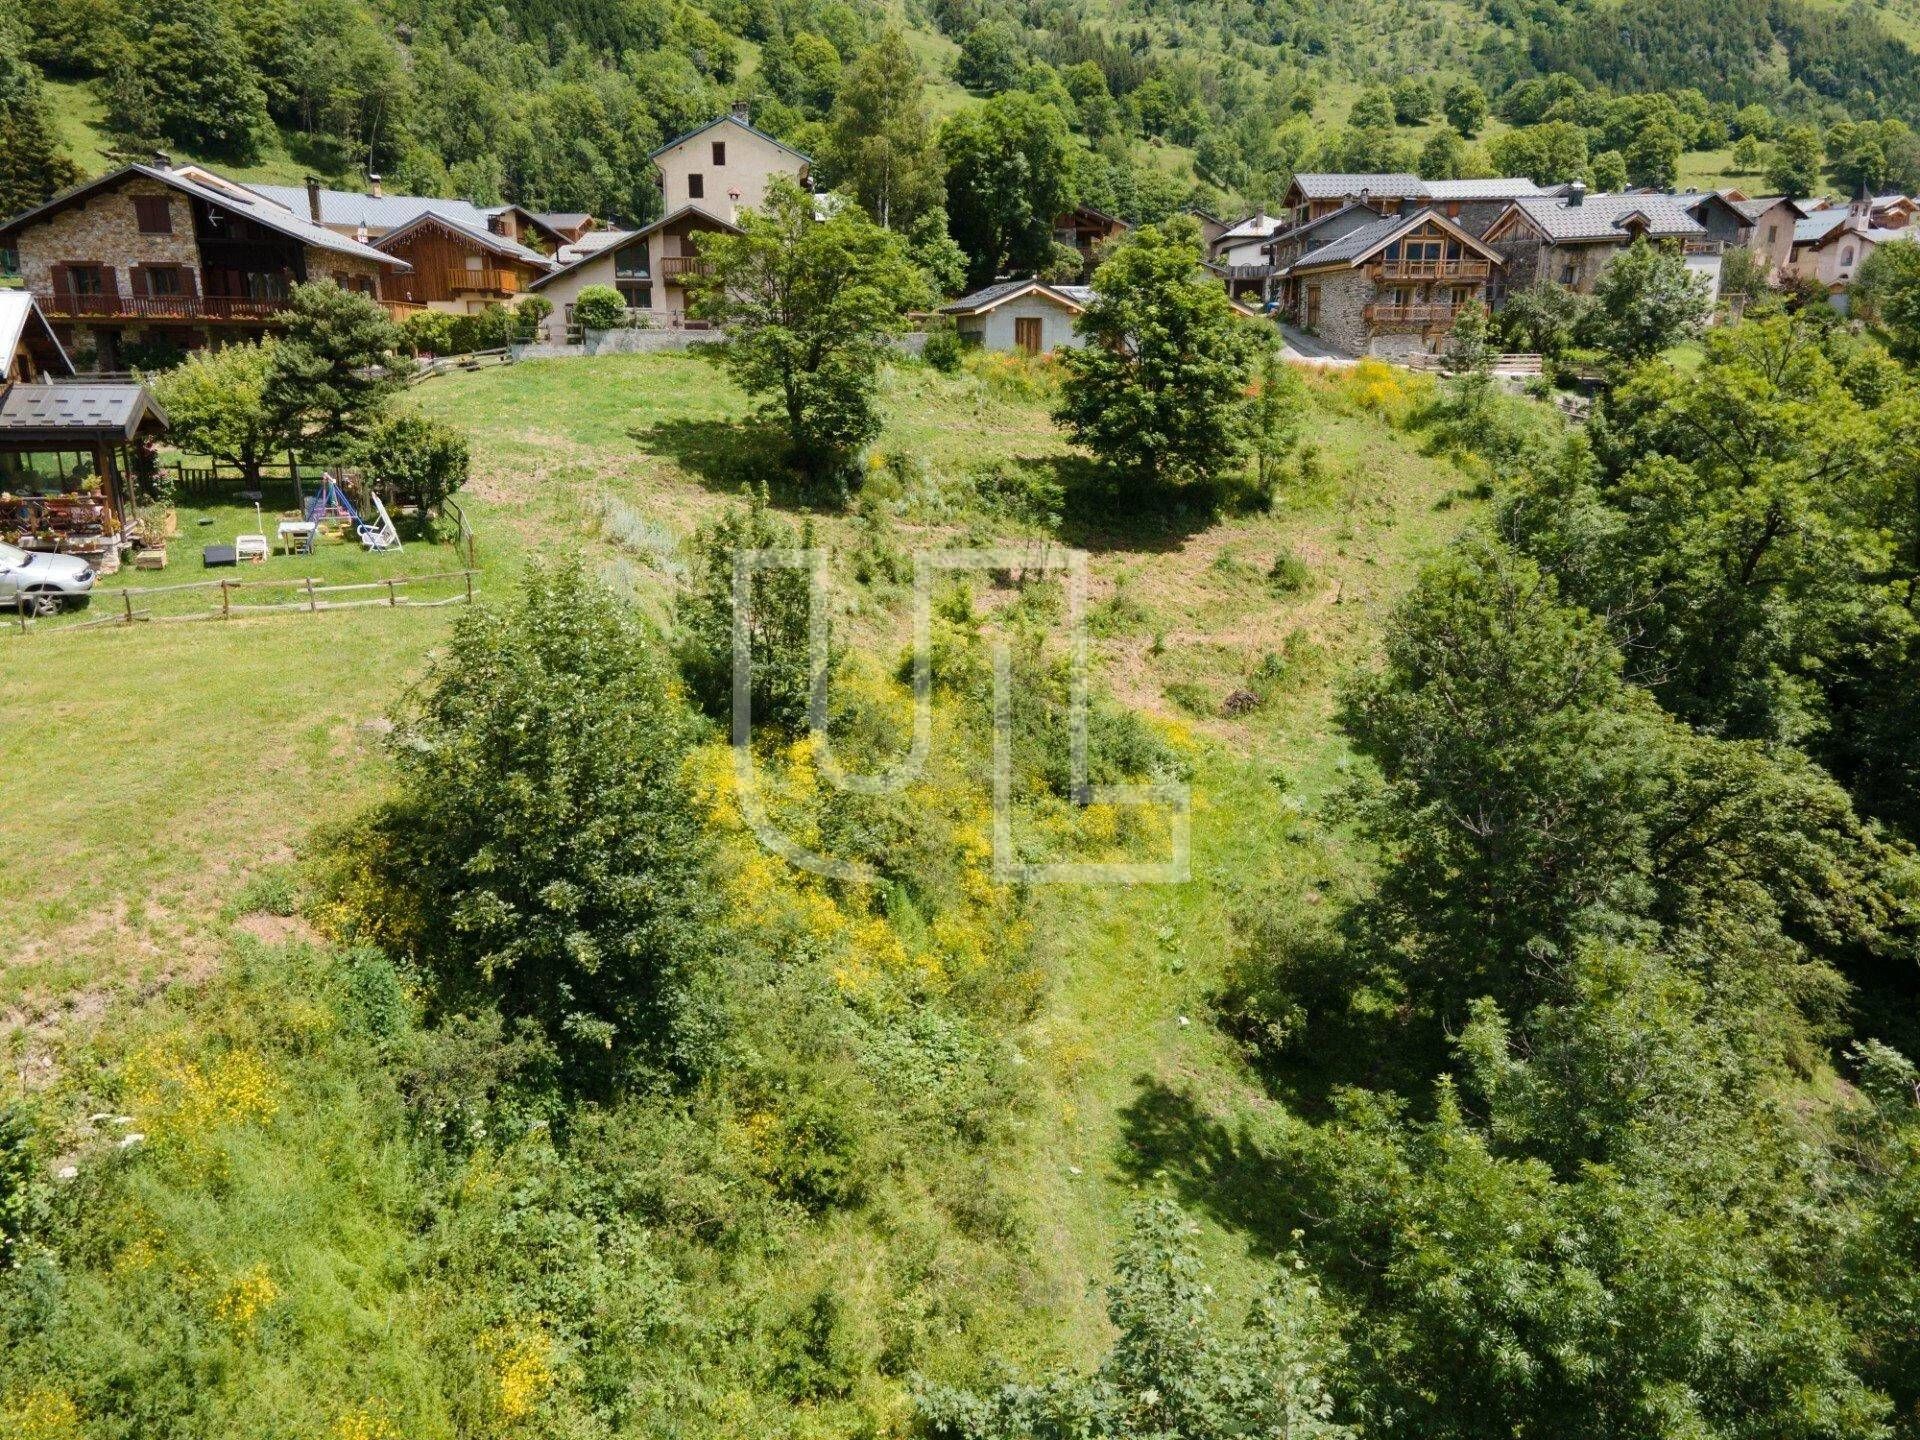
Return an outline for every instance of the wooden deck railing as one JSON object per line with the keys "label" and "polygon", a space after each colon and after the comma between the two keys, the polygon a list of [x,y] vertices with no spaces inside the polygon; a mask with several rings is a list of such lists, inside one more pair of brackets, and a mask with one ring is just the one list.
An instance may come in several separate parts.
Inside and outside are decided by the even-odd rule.
{"label": "wooden deck railing", "polygon": [[1434,328],[1450,327],[1459,313],[1459,307],[1431,304],[1412,304],[1408,305],[1376,304],[1367,306],[1364,313],[1368,323],[1376,326],[1399,325],[1413,325]]}
{"label": "wooden deck railing", "polygon": [[485,267],[477,269],[452,266],[448,272],[447,284],[452,292],[483,292],[495,294],[518,294],[521,287],[518,273],[508,269]]}
{"label": "wooden deck railing", "polygon": [[712,261],[690,256],[664,256],[661,260],[660,272],[663,279],[676,280],[695,275],[706,275],[712,273]]}
{"label": "wooden deck railing", "polygon": [[[138,296],[79,294],[35,290],[34,297],[50,320],[103,319],[268,324],[286,311],[291,303],[286,299],[188,295]],[[426,308],[412,301],[378,300],[396,321]]]}
{"label": "wooden deck railing", "polygon": [[1491,262],[1484,259],[1389,259],[1376,262],[1369,270],[1375,279],[1396,280],[1474,279],[1490,277]]}

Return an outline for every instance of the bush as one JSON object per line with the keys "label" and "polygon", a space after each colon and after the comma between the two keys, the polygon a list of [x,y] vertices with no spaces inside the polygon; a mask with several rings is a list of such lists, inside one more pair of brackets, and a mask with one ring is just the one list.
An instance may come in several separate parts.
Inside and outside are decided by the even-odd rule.
{"label": "bush", "polygon": [[357,446],[358,462],[379,480],[410,496],[424,513],[438,513],[446,498],[464,486],[469,476],[470,458],[468,443],[463,433],[440,421],[415,412],[405,411],[383,416]]}
{"label": "bush", "polygon": [[574,319],[585,331],[602,331],[620,328],[625,325],[628,307],[623,296],[611,286],[593,285],[584,288],[574,302]]}
{"label": "bush", "polygon": [[965,344],[957,331],[949,328],[934,329],[928,333],[922,352],[922,359],[931,367],[943,373],[954,373],[960,370]]}
{"label": "bush", "polygon": [[667,1062],[689,988],[715,941],[716,891],[707,873],[708,841],[681,773],[693,736],[690,719],[674,699],[658,643],[610,592],[575,568],[534,573],[518,605],[468,612],[396,729],[397,793],[342,847],[373,857],[371,894],[346,897],[362,926],[438,978],[443,1006],[492,1005],[510,1022],[530,1018],[560,1052],[574,1088],[598,1091]]}
{"label": "bush", "polygon": [[520,343],[531,343],[538,338],[542,326],[554,309],[553,303],[543,296],[530,295],[522,298],[512,311],[513,321],[513,339]]}
{"label": "bush", "polygon": [[1276,556],[1267,574],[1268,584],[1275,593],[1284,596],[1290,596],[1302,592],[1312,583],[1313,573],[1310,567],[1290,550],[1282,552]]}

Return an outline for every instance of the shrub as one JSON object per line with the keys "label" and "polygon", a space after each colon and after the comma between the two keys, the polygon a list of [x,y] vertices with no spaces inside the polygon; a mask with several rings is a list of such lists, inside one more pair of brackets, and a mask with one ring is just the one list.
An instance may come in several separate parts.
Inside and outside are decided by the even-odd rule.
{"label": "shrub", "polygon": [[688,990],[714,942],[715,893],[707,875],[708,842],[680,772],[693,737],[689,718],[674,700],[658,644],[610,591],[575,568],[534,573],[517,605],[468,612],[396,728],[397,792],[348,844],[380,859],[372,894],[357,898],[361,919],[437,976],[444,1004],[491,1003],[509,1020],[532,1019],[562,1054],[570,1083],[590,1091],[667,1062]]}
{"label": "shrub", "polygon": [[1277,554],[1267,574],[1268,585],[1276,594],[1287,596],[1298,594],[1312,583],[1313,573],[1309,566],[1290,550]]}
{"label": "shrub", "polygon": [[954,373],[960,370],[965,344],[958,332],[950,328],[940,328],[928,333],[922,352],[922,358],[931,367],[944,373]]}
{"label": "shrub", "polygon": [[447,497],[462,488],[468,479],[470,464],[469,445],[463,433],[440,421],[409,410],[383,416],[357,447],[358,460],[378,479],[409,495],[425,514],[438,512]]}
{"label": "shrub", "polygon": [[586,331],[601,331],[619,328],[625,324],[628,308],[623,296],[611,286],[595,285],[584,287],[574,302],[574,320]]}
{"label": "shrub", "polygon": [[541,327],[554,310],[553,303],[544,296],[530,295],[522,298],[512,311],[513,321],[513,339],[521,343],[530,343],[538,338]]}

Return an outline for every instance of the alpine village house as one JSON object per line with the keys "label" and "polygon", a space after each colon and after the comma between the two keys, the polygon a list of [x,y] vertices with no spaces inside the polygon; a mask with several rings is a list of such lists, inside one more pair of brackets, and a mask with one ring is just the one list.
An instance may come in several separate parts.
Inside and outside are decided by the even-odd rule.
{"label": "alpine village house", "polygon": [[751,125],[749,106],[737,102],[728,114],[664,144],[651,157],[659,171],[663,202],[663,217],[642,228],[589,235],[561,252],[562,267],[534,281],[529,289],[554,303],[546,338],[557,343],[574,330],[573,303],[588,286],[612,286],[620,292],[631,311],[644,314],[653,325],[675,328],[699,324],[688,320],[687,282],[707,268],[698,255],[702,237],[716,233],[739,233],[735,222],[743,211],[761,206],[773,177],[783,175],[806,189],[810,184],[811,158]]}

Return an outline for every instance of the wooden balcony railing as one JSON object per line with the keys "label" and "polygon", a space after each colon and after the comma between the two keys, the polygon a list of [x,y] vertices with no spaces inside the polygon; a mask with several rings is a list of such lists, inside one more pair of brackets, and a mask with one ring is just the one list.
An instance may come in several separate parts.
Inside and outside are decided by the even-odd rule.
{"label": "wooden balcony railing", "polygon": [[672,282],[696,275],[707,275],[712,273],[712,262],[697,257],[685,256],[663,256],[661,260],[661,278]]}
{"label": "wooden balcony railing", "polygon": [[1459,307],[1437,304],[1412,304],[1408,305],[1376,304],[1365,307],[1364,315],[1367,323],[1376,327],[1395,326],[1414,326],[1438,329],[1450,328],[1459,312]]}
{"label": "wooden balcony railing", "polygon": [[1683,254],[1695,256],[1715,256],[1725,254],[1726,242],[1719,240],[1686,240],[1683,245]]}
{"label": "wooden balcony railing", "polygon": [[[44,314],[55,320],[87,319],[197,323],[220,322],[256,324],[271,323],[290,307],[287,299],[174,295],[142,297],[34,291],[34,296]],[[424,309],[423,305],[408,301],[378,300],[396,321]]]}
{"label": "wooden balcony railing", "polygon": [[449,270],[447,283],[450,293],[476,292],[511,295],[519,293],[520,277],[513,270],[488,267],[478,269],[455,267]]}
{"label": "wooden balcony railing", "polygon": [[1369,268],[1374,279],[1396,281],[1463,279],[1484,279],[1491,275],[1491,262],[1484,259],[1403,259],[1382,259]]}
{"label": "wooden balcony railing", "polygon": [[34,292],[42,311],[53,319],[109,319],[187,321],[227,321],[261,323],[272,320],[287,308],[288,300],[197,296],[191,295],[133,296],[50,292]]}

